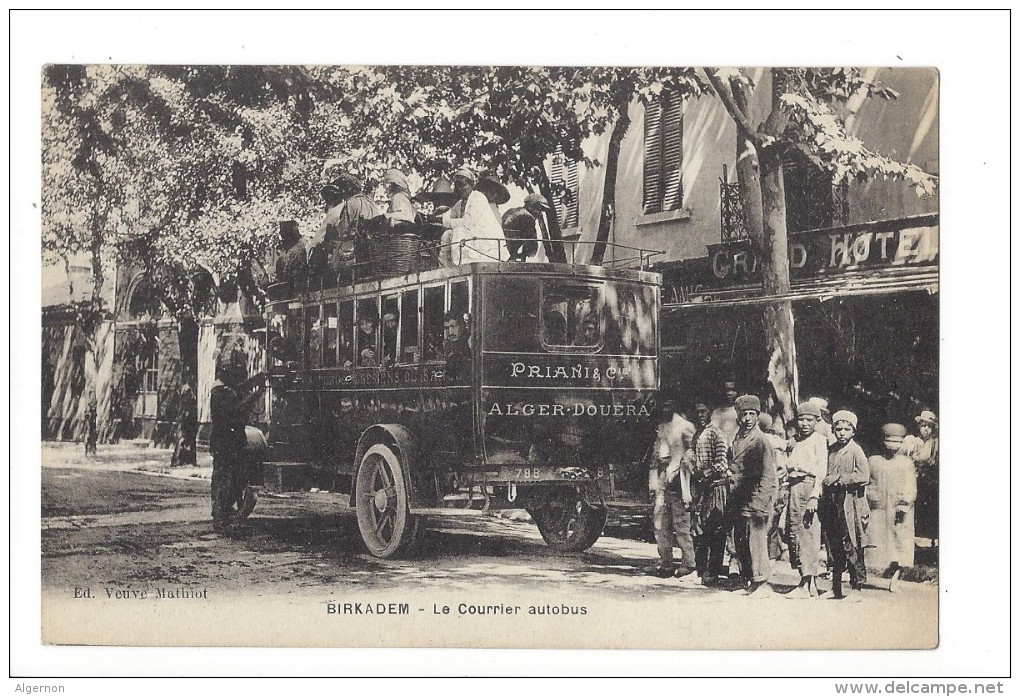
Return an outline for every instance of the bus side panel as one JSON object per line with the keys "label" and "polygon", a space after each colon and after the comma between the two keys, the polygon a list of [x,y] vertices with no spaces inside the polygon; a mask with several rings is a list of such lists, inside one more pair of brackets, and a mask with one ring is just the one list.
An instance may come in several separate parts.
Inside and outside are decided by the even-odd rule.
{"label": "bus side panel", "polygon": [[[378,374],[379,385],[375,388],[328,390],[320,391],[321,411],[311,431],[313,441],[317,443],[315,460],[326,473],[336,473],[336,482],[329,485],[346,490],[358,464],[355,460],[358,443],[365,431],[376,424],[397,424],[407,429],[413,440],[414,453],[405,453],[405,462],[417,492],[437,492],[443,489],[445,473],[456,464],[471,461],[473,457],[473,437],[471,419],[471,389],[469,385],[415,384],[443,380],[441,366],[407,366],[383,371]],[[415,505],[433,505],[433,500]]]}

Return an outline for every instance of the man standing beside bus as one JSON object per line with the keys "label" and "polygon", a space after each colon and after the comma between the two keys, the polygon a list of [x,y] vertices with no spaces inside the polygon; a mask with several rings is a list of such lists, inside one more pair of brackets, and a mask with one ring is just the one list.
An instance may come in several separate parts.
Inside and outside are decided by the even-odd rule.
{"label": "man standing beside bus", "polygon": [[212,427],[209,444],[209,448],[213,458],[213,470],[211,486],[213,529],[215,533],[222,534],[228,531],[232,516],[234,503],[238,500],[243,454],[246,445],[244,404],[238,392],[238,387],[245,377],[244,357],[238,351],[230,351],[218,361],[215,380],[210,393],[210,412]]}
{"label": "man standing beside bus", "polygon": [[705,402],[697,402],[694,407],[697,429],[692,442],[693,461],[692,478],[695,502],[693,515],[694,519],[696,574],[680,579],[702,585],[709,586],[717,584],[722,573],[728,530],[724,518],[729,484],[728,443],[722,431],[711,423],[711,411]]}
{"label": "man standing beside bus", "polygon": [[[654,496],[653,521],[659,557],[658,563],[647,570],[650,574],[662,577],[672,576],[685,577],[695,569],[695,553],[691,530],[690,510],[693,499],[691,492],[690,449],[695,430],[694,425],[679,414],[671,403],[667,403],[663,408],[653,452],[655,467],[650,473],[650,488]],[[681,548],[681,566],[674,568],[673,542]]]}

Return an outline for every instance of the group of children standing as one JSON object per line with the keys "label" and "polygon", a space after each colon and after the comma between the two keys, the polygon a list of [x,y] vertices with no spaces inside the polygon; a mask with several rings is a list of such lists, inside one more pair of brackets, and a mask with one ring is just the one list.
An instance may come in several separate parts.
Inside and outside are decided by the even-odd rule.
{"label": "group of children standing", "polygon": [[[649,572],[659,576],[676,575],[685,583],[709,587],[728,583],[723,564],[727,552],[740,571],[736,591],[760,598],[774,593],[768,581],[771,571],[770,541],[785,540],[791,565],[800,572],[800,583],[786,597],[810,599],[824,595],[836,599],[858,600],[870,566],[895,584],[903,567],[914,565],[914,501],[918,498],[917,467],[937,468],[936,415],[926,410],[917,417],[920,436],[909,436],[904,425],[891,423],[882,427],[884,454],[867,457],[857,441],[858,415],[844,409],[829,415],[826,401],[815,398],[799,405],[784,434],[774,431],[772,417],[763,412],[757,396],[745,395],[734,398],[732,406],[711,411],[704,402],[693,405],[694,424],[672,409],[665,412],[658,429],[650,488],[655,494],[654,520],[660,560]],[[816,581],[827,569],[831,572],[832,588],[823,594]],[[672,561],[674,536],[683,552],[679,566]],[[849,587],[843,585],[843,573],[848,571]]]}

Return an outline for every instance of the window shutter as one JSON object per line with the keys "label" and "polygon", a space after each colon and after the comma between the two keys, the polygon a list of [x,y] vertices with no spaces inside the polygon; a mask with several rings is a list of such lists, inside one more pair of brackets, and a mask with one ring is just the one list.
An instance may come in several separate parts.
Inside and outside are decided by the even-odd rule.
{"label": "window shutter", "polygon": [[550,180],[556,191],[555,207],[561,229],[577,227],[579,219],[579,171],[578,162],[565,159],[561,148],[557,148],[554,154],[550,174]]}
{"label": "window shutter", "polygon": [[570,228],[577,227],[579,220],[579,170],[577,161],[570,161],[566,168],[566,187],[567,191],[565,201],[566,214],[564,228]]}
{"label": "window shutter", "polygon": [[662,116],[663,146],[663,198],[661,210],[666,211],[678,210],[681,206],[683,197],[682,175],[683,153],[683,99],[671,99],[665,102],[665,109]]}
{"label": "window shutter", "polygon": [[661,211],[662,187],[661,169],[662,159],[661,107],[657,101],[645,105],[644,138],[645,146],[643,176],[643,205],[644,213],[655,213]]}

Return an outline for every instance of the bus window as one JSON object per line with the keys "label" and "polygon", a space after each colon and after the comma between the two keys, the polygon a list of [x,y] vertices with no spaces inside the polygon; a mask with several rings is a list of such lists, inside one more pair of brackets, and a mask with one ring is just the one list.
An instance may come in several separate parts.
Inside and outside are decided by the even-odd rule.
{"label": "bus window", "polygon": [[401,351],[400,364],[417,363],[419,350],[418,341],[419,316],[418,305],[419,289],[405,290],[401,297],[400,320],[400,341]]}
{"label": "bus window", "polygon": [[434,361],[442,359],[444,304],[444,288],[440,286],[426,287],[423,292],[423,333],[424,361]]}
{"label": "bus window", "polygon": [[322,363],[323,367],[335,367],[337,363],[338,335],[338,326],[337,307],[335,303],[330,303],[323,306],[323,358]]}
{"label": "bus window", "polygon": [[450,288],[450,311],[455,313],[462,317],[469,313],[469,292],[467,279],[466,280],[451,282]]}
{"label": "bus window", "polygon": [[382,298],[382,337],[384,361],[386,365],[394,365],[397,361],[398,353],[398,341],[400,317],[399,299],[396,294]]}
{"label": "bus window", "polygon": [[379,320],[377,298],[366,298],[358,301],[357,310],[356,351],[358,367],[373,367],[378,365],[378,350],[377,341]]}
{"label": "bus window", "polygon": [[301,368],[306,357],[302,348],[307,346],[302,334],[303,328],[303,321],[302,317],[303,309],[300,305],[292,305],[287,308],[285,335],[288,347],[286,367],[291,368]]}
{"label": "bus window", "polygon": [[343,368],[351,368],[354,364],[354,303],[351,299],[340,304],[339,330],[338,340],[339,356],[339,361],[338,365]]}
{"label": "bus window", "polygon": [[481,336],[484,349],[508,352],[534,352],[542,350],[540,339],[540,290],[542,282],[536,278],[507,276],[486,276],[482,282],[485,310],[483,318],[484,328]]}
{"label": "bus window", "polygon": [[307,358],[309,368],[316,368],[321,367],[322,363],[321,353],[322,349],[322,324],[320,314],[320,306],[317,305],[307,306],[305,316],[308,353]]}
{"label": "bus window", "polygon": [[601,294],[598,287],[574,283],[554,282],[546,282],[543,287],[541,312],[542,320],[542,343],[547,348],[564,348],[594,350],[599,346],[602,340],[602,321]]}
{"label": "bus window", "polygon": [[295,351],[296,343],[291,335],[292,331],[288,324],[288,315],[282,312],[275,312],[269,315],[268,328],[268,343],[269,365],[273,368],[289,368],[298,359]]}

